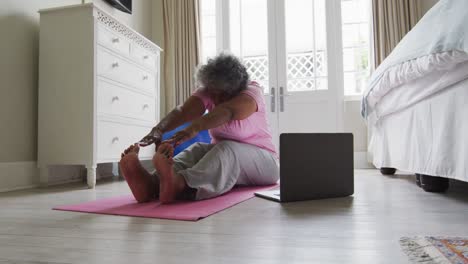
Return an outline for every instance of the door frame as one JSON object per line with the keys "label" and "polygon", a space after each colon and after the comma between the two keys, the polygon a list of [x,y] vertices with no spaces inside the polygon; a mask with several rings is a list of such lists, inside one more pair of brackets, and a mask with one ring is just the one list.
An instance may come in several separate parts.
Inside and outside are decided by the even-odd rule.
{"label": "door frame", "polygon": [[[275,108],[275,117],[270,116],[273,120],[272,128],[273,132],[276,132],[279,139],[279,132],[280,113],[279,109],[280,103],[279,88],[282,87],[286,90],[287,84],[286,45],[285,0],[265,0],[267,4],[268,46],[269,74],[269,85],[268,90],[270,94],[266,94],[266,104],[271,105],[273,100]],[[335,117],[336,123],[336,132],[342,132],[344,120],[344,90],[342,33],[341,10],[341,0],[326,0],[326,28],[327,44],[328,90],[324,92],[319,90],[314,91],[315,100],[329,100],[333,97],[336,111]],[[230,50],[230,33],[229,0],[216,0],[216,19],[217,51]],[[272,88],[275,94],[271,94]]]}
{"label": "door frame", "polygon": [[335,87],[334,91],[336,100],[336,126],[337,132],[344,132],[344,79],[343,52],[342,29],[342,21],[341,0],[326,0],[326,7],[327,13],[326,17],[327,39],[327,48],[332,52],[328,52],[328,83],[329,87]]}
{"label": "door frame", "polygon": [[[328,90],[316,90],[312,92],[303,92],[303,94],[314,94],[311,101],[311,96],[307,96],[307,100],[312,102],[316,101],[333,100],[334,108],[336,113],[334,114],[336,123],[335,126],[337,132],[343,132],[343,126],[344,93],[343,72],[343,62],[341,10],[341,0],[326,0],[326,20],[327,72]],[[273,34],[277,37],[274,40],[276,48],[276,58],[277,72],[275,78],[277,78],[276,91],[277,105],[280,105],[280,92],[279,88],[283,87],[285,95],[287,97],[287,60],[285,2],[288,0],[267,0],[275,3],[276,30]],[[278,122],[280,122],[279,116],[282,114],[278,110]]]}

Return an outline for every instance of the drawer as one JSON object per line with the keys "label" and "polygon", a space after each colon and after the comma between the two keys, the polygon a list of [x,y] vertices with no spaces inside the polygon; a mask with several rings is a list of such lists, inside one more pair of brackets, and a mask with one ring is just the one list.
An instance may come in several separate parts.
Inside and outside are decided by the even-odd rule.
{"label": "drawer", "polygon": [[106,114],[115,115],[155,122],[156,118],[155,101],[154,97],[146,96],[121,87],[99,79],[97,89],[97,109],[99,114]]}
{"label": "drawer", "polygon": [[[144,126],[125,124],[115,122],[99,120],[97,127],[97,147],[98,161],[102,162],[112,160],[119,160],[123,151],[128,147],[138,141],[150,132],[152,126]],[[140,158],[149,159],[153,157],[154,153],[154,145],[146,147],[140,149]]]}
{"label": "drawer", "polygon": [[122,53],[126,55],[130,55],[130,41],[126,38],[117,33],[105,28],[104,26],[100,25],[98,26],[97,35],[98,43],[106,47],[117,51]]}
{"label": "drawer", "polygon": [[156,80],[155,74],[148,71],[146,71],[134,64],[98,46],[97,57],[97,74],[108,78],[134,87],[139,89],[143,89],[154,94],[156,84],[155,80]]}
{"label": "drawer", "polygon": [[131,55],[136,61],[152,68],[157,68],[157,55],[141,47],[137,44],[132,44],[131,49]]}

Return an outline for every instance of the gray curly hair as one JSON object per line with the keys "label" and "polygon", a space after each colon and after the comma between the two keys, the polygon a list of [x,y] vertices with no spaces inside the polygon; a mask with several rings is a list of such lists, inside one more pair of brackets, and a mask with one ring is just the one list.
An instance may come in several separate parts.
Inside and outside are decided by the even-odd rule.
{"label": "gray curly hair", "polygon": [[206,64],[199,66],[196,72],[195,77],[196,84],[202,89],[206,89],[207,92],[219,91],[228,97],[231,98],[239,94],[241,91],[246,90],[249,80],[249,75],[246,68],[236,56],[226,52],[222,52],[214,58],[210,58]]}

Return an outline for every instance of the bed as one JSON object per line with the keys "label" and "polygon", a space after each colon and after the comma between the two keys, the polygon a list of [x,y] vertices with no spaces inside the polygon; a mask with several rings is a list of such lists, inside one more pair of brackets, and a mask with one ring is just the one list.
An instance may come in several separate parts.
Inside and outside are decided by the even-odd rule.
{"label": "bed", "polygon": [[427,191],[445,191],[448,187],[448,178],[468,181],[468,29],[468,0],[440,0],[405,37],[373,74],[362,99],[362,114],[370,129],[369,151],[373,163],[384,174],[393,174],[397,170],[416,173],[418,185]]}

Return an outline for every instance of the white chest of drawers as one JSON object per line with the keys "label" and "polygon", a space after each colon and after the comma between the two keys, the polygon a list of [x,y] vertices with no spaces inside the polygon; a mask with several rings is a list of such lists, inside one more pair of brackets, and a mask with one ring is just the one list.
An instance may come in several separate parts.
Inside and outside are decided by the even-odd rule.
{"label": "white chest of drawers", "polygon": [[[122,150],[144,137],[159,120],[160,98],[159,88],[160,72],[159,67],[161,50],[158,46],[90,3],[82,5],[50,9],[40,11],[40,27],[38,127],[38,164],[41,184],[48,185],[48,165],[85,165],[87,169],[87,181],[90,188],[94,188],[96,181],[96,168],[98,163],[119,161]],[[140,153],[140,159],[151,159],[154,153],[153,148],[144,148]]]}

